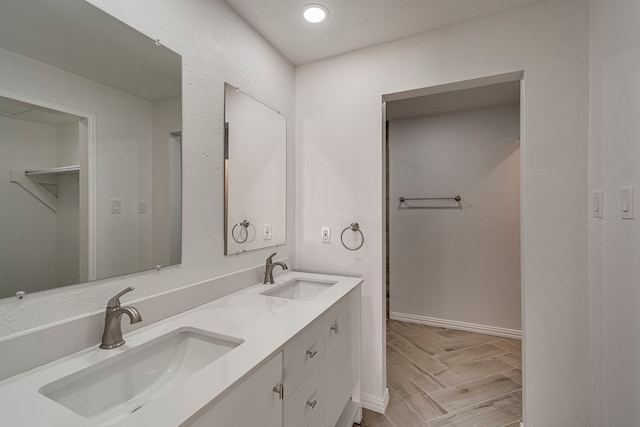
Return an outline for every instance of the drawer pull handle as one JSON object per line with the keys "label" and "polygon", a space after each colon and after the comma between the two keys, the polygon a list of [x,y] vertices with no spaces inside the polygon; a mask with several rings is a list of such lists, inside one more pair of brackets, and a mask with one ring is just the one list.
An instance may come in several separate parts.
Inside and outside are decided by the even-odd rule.
{"label": "drawer pull handle", "polygon": [[306,352],[306,356],[307,355],[311,358],[312,358],[317,354],[317,350],[307,350]]}
{"label": "drawer pull handle", "polygon": [[329,330],[334,331],[335,334],[339,334],[339,328],[338,323],[335,323],[334,325],[329,328],[331,329]]}
{"label": "drawer pull handle", "polygon": [[279,384],[273,388],[273,392],[277,393],[279,397],[280,400],[283,400],[284,396],[284,386],[283,384]]}
{"label": "drawer pull handle", "polygon": [[310,409],[314,409],[318,402],[316,401],[318,400],[314,400],[312,401],[308,401],[306,402],[306,406],[312,408]]}

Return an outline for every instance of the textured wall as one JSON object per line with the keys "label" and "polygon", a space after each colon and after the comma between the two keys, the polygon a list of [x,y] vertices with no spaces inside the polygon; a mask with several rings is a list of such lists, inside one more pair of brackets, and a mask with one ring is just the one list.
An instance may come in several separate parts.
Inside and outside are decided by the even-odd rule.
{"label": "textured wall", "polygon": [[591,0],[590,8],[590,190],[604,192],[603,219],[590,218],[590,263],[591,307],[592,401],[593,427],[626,426],[640,426],[640,338],[640,288],[638,284],[640,280],[640,219],[639,204],[635,203],[636,220],[621,220],[619,189],[628,186],[635,186],[635,199],[638,200],[640,185],[640,120],[640,26],[640,3],[636,0]]}
{"label": "textured wall", "polygon": [[[310,270],[364,275],[362,317],[363,324],[362,351],[367,355],[362,364],[362,396],[381,399],[384,393],[384,308],[383,125],[381,121],[382,94],[520,70],[525,71],[524,121],[522,138],[523,290],[524,349],[526,390],[524,396],[527,427],[588,426],[589,402],[587,244],[588,11],[586,1],[574,1],[549,2],[451,26],[422,35],[309,64],[296,68],[296,123],[297,213],[296,254],[298,267]],[[347,253],[335,237],[331,244],[320,243],[320,226],[332,225],[335,235],[352,220],[359,221],[369,243],[358,253]]]}
{"label": "textured wall", "polygon": [[[103,309],[108,298],[124,287],[133,285],[137,288],[131,299],[152,295],[198,281],[263,263],[272,250],[268,249],[229,257],[223,256],[223,103],[224,82],[228,81],[287,115],[290,143],[293,133],[293,66],[220,0],[161,1],[153,0],[91,0],[92,3],[182,55],[183,63],[183,264],[157,272],[152,271],[34,294],[21,301],[10,299],[0,300],[0,337]],[[287,245],[278,248],[279,256],[287,256],[293,253],[293,146],[288,144],[288,224]]]}

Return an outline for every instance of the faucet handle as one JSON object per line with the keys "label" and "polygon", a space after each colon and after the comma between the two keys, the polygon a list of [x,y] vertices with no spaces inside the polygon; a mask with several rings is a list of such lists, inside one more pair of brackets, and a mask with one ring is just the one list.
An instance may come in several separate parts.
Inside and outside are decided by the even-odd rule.
{"label": "faucet handle", "polygon": [[120,301],[120,297],[134,290],[133,286],[129,286],[129,287],[120,292],[108,301],[107,306],[107,308],[119,308],[121,305]]}
{"label": "faucet handle", "polygon": [[268,257],[266,262],[268,263],[272,263],[272,258],[278,254],[276,253],[271,254],[269,257]]}

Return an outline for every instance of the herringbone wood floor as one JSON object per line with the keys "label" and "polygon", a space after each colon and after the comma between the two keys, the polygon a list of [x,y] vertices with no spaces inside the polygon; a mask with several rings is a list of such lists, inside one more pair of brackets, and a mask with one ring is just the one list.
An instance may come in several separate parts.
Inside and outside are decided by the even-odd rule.
{"label": "herringbone wood floor", "polygon": [[387,382],[390,394],[390,403],[384,416],[364,409],[362,427],[518,427],[522,416],[521,342],[516,340],[390,320],[387,325]]}

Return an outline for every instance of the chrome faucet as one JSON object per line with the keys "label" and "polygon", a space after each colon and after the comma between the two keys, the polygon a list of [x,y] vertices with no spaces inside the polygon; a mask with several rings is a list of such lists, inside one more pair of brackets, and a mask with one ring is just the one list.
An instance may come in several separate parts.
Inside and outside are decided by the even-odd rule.
{"label": "chrome faucet", "polygon": [[123,345],[125,341],[122,336],[121,321],[122,314],[128,315],[131,324],[135,324],[142,321],[142,317],[136,308],[128,306],[121,307],[120,299],[123,295],[134,290],[134,287],[128,287],[109,300],[106,308],[105,323],[100,349],[112,349]]}
{"label": "chrome faucet", "polygon": [[278,253],[274,253],[267,258],[265,266],[265,273],[264,277],[263,284],[274,284],[273,270],[275,266],[279,266],[283,268],[283,270],[287,270],[288,266],[282,262],[273,262],[272,259]]}

